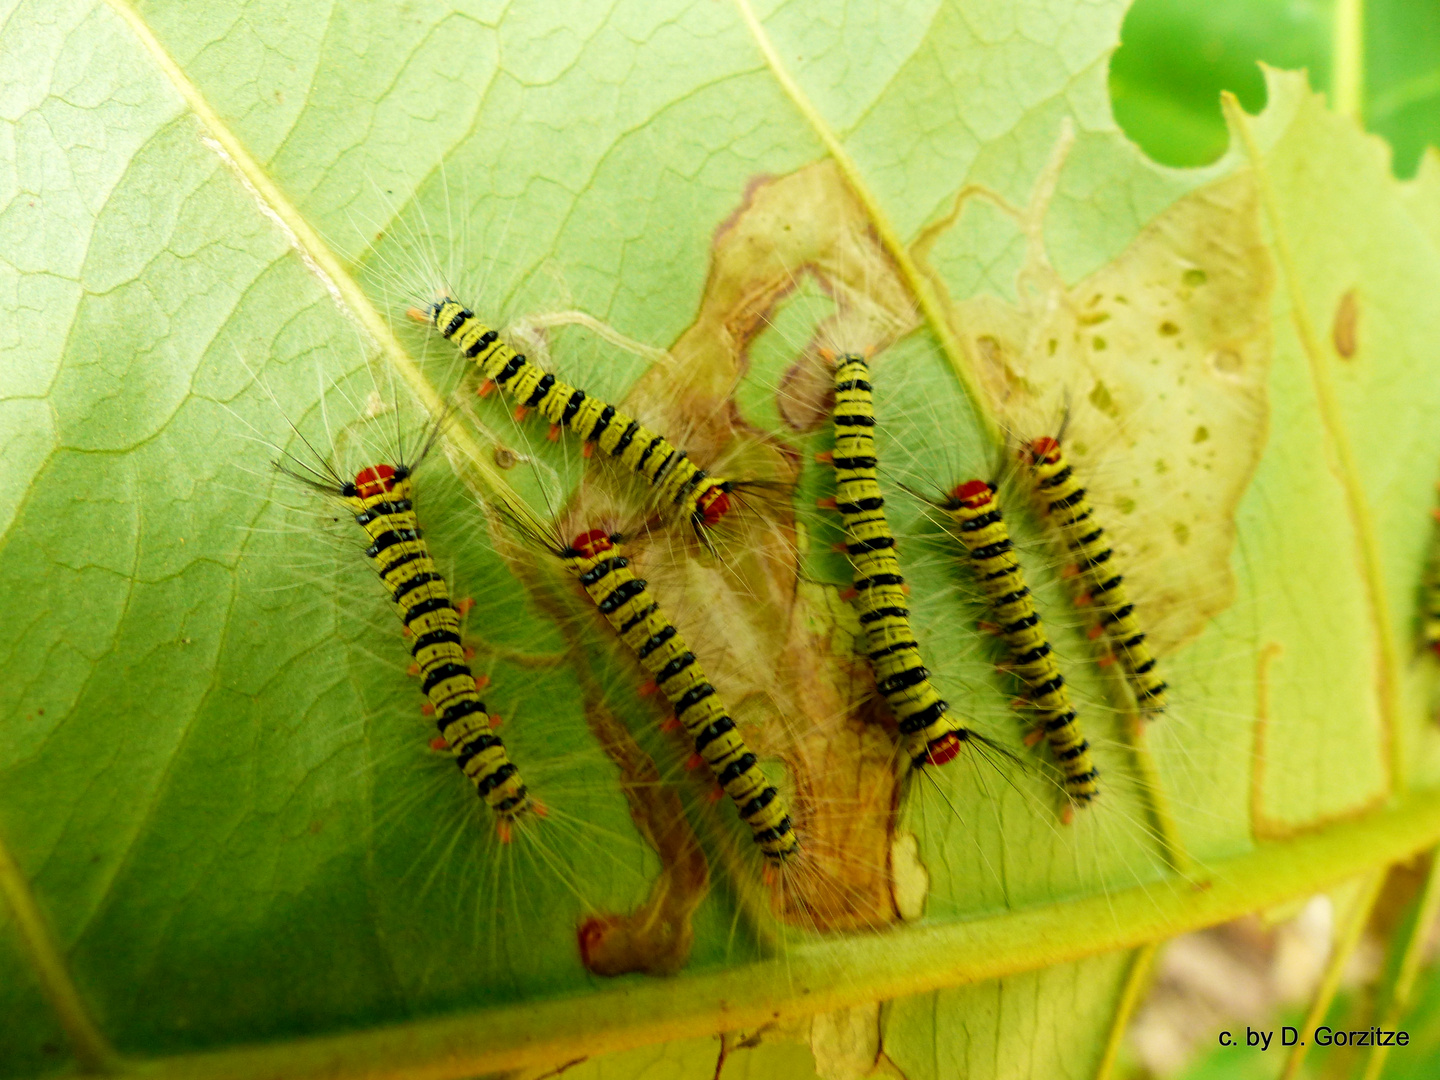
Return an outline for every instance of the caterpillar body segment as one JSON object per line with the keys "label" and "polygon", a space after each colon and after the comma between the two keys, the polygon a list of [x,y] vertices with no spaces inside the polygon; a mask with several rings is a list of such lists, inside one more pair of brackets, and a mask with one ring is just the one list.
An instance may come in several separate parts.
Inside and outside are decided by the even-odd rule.
{"label": "caterpillar body segment", "polygon": [[1113,564],[1113,552],[1102,526],[1095,519],[1084,488],[1078,481],[1057,439],[1044,437],[1032,441],[1022,453],[1032,468],[1041,501],[1058,528],[1069,551],[1075,556],[1084,585],[1100,616],[1100,630],[1108,638],[1142,713],[1153,715],[1165,710],[1167,684],[1159,674],[1157,660],[1152,656],[1120,574]]}
{"label": "caterpillar body segment", "polygon": [[600,529],[577,536],[559,556],[666,697],[700,757],[705,760],[722,789],[732,799],[765,857],[778,863],[797,853],[799,845],[785,799],[767,777],[680,633],[647,591],[647,582],[634,574],[617,541]]}
{"label": "caterpillar body segment", "polygon": [[732,482],[712,477],[664,438],[622,411],[543,370],[516,351],[458,301],[444,296],[419,314],[475,364],[484,380],[497,386],[522,408],[533,408],[553,425],[568,429],[642,478],[655,492],[660,504],[686,508],[697,530],[716,527],[731,508]]}
{"label": "caterpillar body segment", "polygon": [[958,526],[960,538],[1008,650],[1011,668],[1025,688],[1025,696],[1063,774],[1066,793],[1075,804],[1086,805],[1099,793],[1098,775],[1062,673],[1058,666],[1008,532],[994,488],[983,480],[972,480],[955,487],[945,507]]}
{"label": "caterpillar body segment", "polygon": [[904,584],[877,477],[877,461],[873,433],[875,423],[868,365],[861,355],[846,354],[835,359],[833,419],[835,442],[831,457],[836,479],[836,508],[842,516],[846,537],[846,550],[853,567],[855,598],[877,687],[896,719],[904,748],[915,767],[952,761],[973,732],[950,712],[948,705],[931,683],[911,627]]}
{"label": "caterpillar body segment", "polygon": [[508,836],[508,822],[530,809],[541,813],[499,737],[495,735],[461,642],[459,613],[451,602],[446,580],[436,568],[413,509],[411,472],[408,467],[379,464],[363,469],[338,491],[371,541],[365,553],[391,597],[412,641],[411,650],[422,679],[422,688],[432,706],[440,734],[478,795],[500,819],[502,839]]}

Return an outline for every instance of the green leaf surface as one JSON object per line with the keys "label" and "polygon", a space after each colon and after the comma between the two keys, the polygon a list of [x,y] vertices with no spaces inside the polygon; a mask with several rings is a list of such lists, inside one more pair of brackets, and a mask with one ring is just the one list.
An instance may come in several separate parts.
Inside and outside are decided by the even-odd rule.
{"label": "green leaf surface", "polygon": [[[1118,1024],[1133,947],[1308,892],[1436,843],[1440,744],[1430,719],[1433,657],[1416,654],[1416,594],[1431,545],[1439,385],[1427,377],[1440,275],[1440,159],[1395,182],[1384,145],[1328,112],[1299,75],[1270,72],[1261,116],[1229,108],[1225,154],[1204,170],[1154,165],[1111,118],[1106,75],[1126,4],[904,3],[877,15],[802,2],[352,6],[80,2],[7,6],[1,51],[0,360],[0,650],[0,1076],[115,1066],[164,1076],[473,1075],[515,1068],[603,1076],[1093,1075]],[[451,399],[458,370],[448,346],[404,325],[404,305],[434,287],[432,260],[487,318],[510,321],[572,379],[693,434],[696,448],[797,481],[758,510],[796,545],[751,530],[714,556],[678,535],[635,553],[795,806],[819,871],[788,881],[788,921],[731,819],[686,772],[639,675],[562,583],[506,546],[474,503],[559,491],[576,506],[626,490],[524,421],[468,394],[418,478],[426,531],[457,591],[479,601],[468,627],[510,750],[553,811],[531,836],[501,846],[451,766],[430,754],[396,625],[342,518],[269,468],[276,451],[368,452],[395,416],[413,434]],[[1026,746],[968,582],[922,504],[901,494],[983,474],[1024,507],[1009,461],[1015,438],[1058,429],[1066,435],[1119,551],[1173,688],[1171,711],[1135,736],[1122,683],[1089,641],[1042,520],[1016,508],[1018,546],[1085,718],[1106,785],[1099,803],[1062,825],[1042,755]],[[873,348],[881,447],[926,660],[949,699],[1015,759],[970,756],[937,776],[904,782],[855,656],[837,521],[814,502],[830,492],[822,393],[805,381],[812,343]],[[598,914],[627,929],[605,937],[630,973],[606,978],[581,964],[576,924]]]}

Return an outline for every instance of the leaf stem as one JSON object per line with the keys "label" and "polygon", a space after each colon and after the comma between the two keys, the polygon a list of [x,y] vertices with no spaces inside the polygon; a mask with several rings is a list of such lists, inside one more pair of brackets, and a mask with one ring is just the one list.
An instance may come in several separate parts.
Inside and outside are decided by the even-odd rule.
{"label": "leaf stem", "polygon": [[1150,975],[1160,943],[1150,942],[1136,950],[1129,967],[1099,1066],[1095,1074],[1095,1080],[1110,1080],[1128,1025],[1141,1000],[1144,991],[1150,981]]}
{"label": "leaf stem", "polygon": [[929,280],[922,274],[874,195],[868,188],[858,167],[837,135],[784,66],[763,25],[754,12],[749,0],[735,0],[736,7],[755,40],[770,70],[794,105],[813,129],[838,166],[852,193],[865,211],[877,235],[918,304],[922,313],[939,342],[946,361],[972,404],[986,435],[997,445],[1003,445],[1003,436],[998,422],[987,405],[987,398],[975,375],[975,365],[963,340],[951,325],[943,304]]}
{"label": "leaf stem", "polygon": [[1388,872],[1388,866],[1382,864],[1371,869],[1367,874],[1353,903],[1343,934],[1335,944],[1324,975],[1305,1018],[1297,1043],[1287,1061],[1280,1080],[1291,1080],[1298,1075],[1317,1027],[1324,1018],[1338,989],[1343,972],[1360,940]]}
{"label": "leaf stem", "polygon": [[[1384,1012],[1376,1018],[1375,1025],[1384,1030],[1394,1030],[1409,1003],[1415,980],[1424,961],[1432,930],[1440,910],[1440,851],[1431,850],[1429,868]],[[1378,1080],[1388,1056],[1389,1046],[1376,1045],[1371,1049],[1362,1080]]]}

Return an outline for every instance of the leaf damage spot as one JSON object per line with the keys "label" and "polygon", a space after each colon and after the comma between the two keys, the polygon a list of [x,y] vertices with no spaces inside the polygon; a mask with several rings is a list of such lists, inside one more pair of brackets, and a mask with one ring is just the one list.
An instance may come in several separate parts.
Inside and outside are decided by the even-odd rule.
{"label": "leaf damage spot", "polygon": [[1357,350],[1358,297],[1355,289],[1351,288],[1344,293],[1337,305],[1332,326],[1332,341],[1337,354],[1344,359],[1353,359]]}
{"label": "leaf damage spot", "polygon": [[[1171,653],[1232,602],[1236,586],[1230,563],[1236,507],[1259,462],[1268,432],[1267,378],[1271,352],[1269,306],[1275,275],[1261,229],[1259,198],[1252,176],[1243,172],[1196,189],[1151,221],[1116,259],[1069,287],[1046,258],[1041,231],[1047,199],[1035,196],[1024,210],[1011,211],[1029,242],[1016,305],[987,293],[946,304],[952,326],[972,343],[981,381],[1004,428],[1024,439],[1057,431],[1064,419],[1072,460],[1098,505],[1116,506],[1119,492],[1144,511],[1103,521],[1127,567],[1126,576],[1157,656]],[[1124,295],[1129,302],[1106,309],[1104,342],[1081,331],[1099,315],[1099,297]],[[1063,138],[1035,190],[1052,189],[1065,152]],[[1194,431],[1193,452],[1182,461],[1173,457],[1177,431]],[[930,277],[943,297],[946,283],[932,271]],[[997,202],[998,197],[979,190],[971,193]],[[1103,358],[1104,383],[1096,377]]]}
{"label": "leaf damage spot", "polygon": [[810,1022],[809,1045],[815,1060],[815,1074],[828,1080],[862,1080],[873,1075],[881,1053],[880,1003],[876,1002],[815,1015]]}
{"label": "leaf damage spot", "polygon": [[1099,411],[1113,415],[1116,413],[1116,405],[1103,381],[1097,380],[1088,398],[1091,404]]}
{"label": "leaf damage spot", "polygon": [[[1108,520],[1158,653],[1171,651],[1232,601],[1233,511],[1258,461],[1268,423],[1269,303],[1273,277],[1251,179],[1243,174],[1195,191],[1147,226],[1124,253],[1071,288],[1058,279],[1039,242],[1029,243],[1018,305],[985,294],[948,305],[1003,427],[1022,436],[1065,429],[1072,455]],[[802,534],[788,498],[758,498],[729,527],[717,562],[690,537],[634,535],[631,562],[652,584],[757,755],[780,765],[804,855],[801,865],[768,875],[770,915],[817,930],[871,929],[923,913],[929,878],[912,840],[895,834],[902,773],[892,720],[876,694],[868,666],[854,653],[854,613],[832,587],[807,584],[801,574]],[[645,422],[670,433],[708,470],[788,489],[800,475],[798,450],[745,420],[733,395],[751,364],[750,348],[797,289],[813,287],[832,306],[828,315],[809,326],[779,378],[779,418],[792,433],[814,432],[828,419],[831,391],[825,352],[866,350],[883,366],[886,347],[920,327],[917,305],[832,162],[752,182],[741,205],[715,232],[704,293],[691,325],[633,387],[623,403]],[[663,923],[657,880],[652,901],[628,919],[608,918],[586,926],[587,963],[614,947],[618,970],[667,970],[642,939]],[[614,475],[592,469],[566,512],[569,525],[595,526],[595,505],[625,506]],[[691,899],[707,886],[680,846],[662,859]],[[1046,209],[1039,197],[1015,214],[1034,241]],[[660,848],[658,809],[637,810]],[[1195,433],[1186,456],[1174,456],[1179,431]]]}
{"label": "leaf damage spot", "polygon": [[900,918],[908,922],[920,919],[924,913],[925,901],[929,892],[930,876],[920,857],[919,842],[914,833],[907,831],[896,832],[891,844],[892,887],[895,906]]}
{"label": "leaf damage spot", "polygon": [[[763,487],[719,539],[721,560],[710,559],[695,541],[637,535],[628,546],[632,565],[649,580],[758,757],[783,764],[783,783],[803,849],[800,861],[771,876],[769,916],[817,930],[875,929],[900,918],[891,877],[891,846],[904,770],[892,721],[878,701],[867,665],[854,653],[854,610],[836,600],[834,588],[810,585],[801,576],[800,545],[789,495],[765,497]],[[746,423],[731,395],[750,364],[750,346],[770,325],[777,306],[809,277],[835,302],[834,312],[785,374],[783,421],[792,431],[812,431],[829,417],[830,380],[819,351],[833,345],[884,345],[917,325],[913,302],[833,163],[825,161],[780,178],[760,177],[748,187],[742,205],[715,232],[706,286],[694,320],[668,351],[632,388],[623,404],[656,429],[675,432],[695,460],[717,474],[755,479],[786,493],[799,476],[799,454],[792,446]],[[588,476],[569,513],[611,497],[610,482],[599,470]],[[909,891],[919,880],[910,867]]]}
{"label": "leaf damage spot", "polygon": [[580,957],[587,969],[600,976],[615,976],[635,972],[657,975],[672,975],[686,965],[693,942],[692,915],[710,889],[710,865],[688,820],[678,792],[664,782],[659,769],[622,721],[605,704],[603,690],[590,666],[581,625],[550,576],[538,572],[526,551],[519,550],[507,533],[494,531],[495,544],[539,610],[546,614],[567,640],[567,660],[580,686],[587,726],[618,771],[620,786],[637,829],[660,859],[661,868],[645,901],[629,913],[595,913],[582,920],[576,931]]}
{"label": "leaf damage spot", "polygon": [[630,804],[632,818],[663,864],[645,902],[630,913],[593,915],[584,919],[576,930],[582,961],[591,972],[605,977],[640,972],[652,975],[676,974],[688,960],[693,940],[692,915],[709,890],[709,864],[687,820],[677,792],[665,785],[653,760],[640,748],[624,725],[594,695],[599,689],[586,686],[586,719],[600,738],[608,756],[620,766],[622,790]]}
{"label": "leaf damage spot", "polygon": [[1220,348],[1213,351],[1207,358],[1208,365],[1215,374],[1236,379],[1242,376],[1244,369],[1244,359],[1238,352],[1229,348]]}

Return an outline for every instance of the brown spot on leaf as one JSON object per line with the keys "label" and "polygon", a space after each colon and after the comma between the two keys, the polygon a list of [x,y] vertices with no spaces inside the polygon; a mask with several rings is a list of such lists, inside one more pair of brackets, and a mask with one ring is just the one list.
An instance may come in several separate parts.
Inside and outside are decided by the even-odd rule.
{"label": "brown spot on leaf", "polygon": [[[996,338],[991,335],[980,335],[976,340],[976,346],[980,355],[986,363],[998,365],[1001,361],[1001,347]],[[1056,343],[1052,342],[1052,347]]]}
{"label": "brown spot on leaf", "polygon": [[1339,356],[1344,359],[1354,358],[1357,348],[1358,302],[1356,291],[1353,287],[1344,293],[1336,308],[1332,329],[1332,341]]}
{"label": "brown spot on leaf", "polygon": [[1243,372],[1244,362],[1241,356],[1235,351],[1229,348],[1220,348],[1212,352],[1208,358],[1209,366],[1218,374],[1229,376],[1238,376]]}

